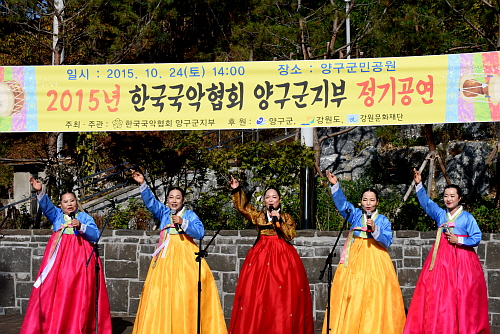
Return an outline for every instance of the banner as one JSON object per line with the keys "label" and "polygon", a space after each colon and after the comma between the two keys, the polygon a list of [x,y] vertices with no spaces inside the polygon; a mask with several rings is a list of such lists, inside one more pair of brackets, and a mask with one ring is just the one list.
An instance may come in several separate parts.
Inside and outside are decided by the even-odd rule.
{"label": "banner", "polygon": [[482,53],[396,58],[253,62],[104,65],[0,67],[0,131],[121,131],[188,130],[301,127],[324,127],[354,125],[366,126],[458,122],[500,121],[500,101],[499,52]]}

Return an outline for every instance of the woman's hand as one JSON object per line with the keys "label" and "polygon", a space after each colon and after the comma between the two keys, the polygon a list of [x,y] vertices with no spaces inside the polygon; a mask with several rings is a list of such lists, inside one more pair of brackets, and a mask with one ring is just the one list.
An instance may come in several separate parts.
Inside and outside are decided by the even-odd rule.
{"label": "woman's hand", "polygon": [[416,168],[412,169],[414,170],[414,180],[416,184],[422,183],[421,182],[422,178],[420,173]]}
{"label": "woman's hand", "polygon": [[236,180],[231,174],[230,187],[233,189],[235,189],[239,187],[239,185],[240,185],[238,180]]}
{"label": "woman's hand", "polygon": [[367,219],[366,223],[368,228],[369,227],[370,227],[370,231],[373,231],[371,232],[375,231],[375,224],[373,220],[374,219],[369,218],[371,219]]}
{"label": "woman's hand", "polygon": [[330,171],[326,170],[326,173],[325,173],[328,180],[332,185],[335,185],[338,181],[337,177],[329,172]]}
{"label": "woman's hand", "polygon": [[448,232],[446,232],[444,233],[447,239],[450,244],[458,244],[458,238],[455,234]]}
{"label": "woman's hand", "polygon": [[81,224],[81,222],[77,219],[72,219],[70,224],[71,226],[69,227],[75,227],[78,229],[76,230],[80,230]]}
{"label": "woman's hand", "polygon": [[141,185],[143,184],[145,180],[144,181],[144,176],[140,173],[134,170],[131,170],[132,174],[132,178]]}
{"label": "woman's hand", "polygon": [[272,210],[274,211],[270,211],[269,214],[272,220],[273,217],[276,217],[277,221],[281,220],[280,219],[280,215],[278,210]]}
{"label": "woman's hand", "polygon": [[29,181],[34,190],[36,190],[38,194],[41,193],[42,189],[42,184],[40,180],[35,179],[32,177],[30,177]]}
{"label": "woman's hand", "polygon": [[172,223],[182,225],[183,221],[183,218],[179,216],[175,215],[174,215],[170,218],[172,218]]}

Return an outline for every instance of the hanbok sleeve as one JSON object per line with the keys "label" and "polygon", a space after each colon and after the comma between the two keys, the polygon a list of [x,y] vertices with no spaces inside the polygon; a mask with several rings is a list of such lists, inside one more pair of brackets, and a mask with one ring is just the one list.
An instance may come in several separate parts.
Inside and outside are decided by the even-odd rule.
{"label": "hanbok sleeve", "polygon": [[53,224],[53,230],[56,231],[61,227],[61,221],[57,218],[62,214],[62,210],[54,205],[44,191],[37,195],[38,203],[39,201],[40,208],[49,221]]}
{"label": "hanbok sleeve", "polygon": [[80,212],[76,217],[76,219],[78,219],[82,225],[80,229],[80,234],[87,240],[91,242],[96,242],[99,238],[100,234],[100,230],[99,229],[95,223],[94,219],[91,216],[84,212]]}
{"label": "hanbok sleeve", "polygon": [[465,246],[474,247],[478,246],[482,238],[482,233],[480,230],[476,220],[471,214],[467,212],[462,213],[467,215],[465,215],[465,229],[467,233],[467,237],[458,237],[458,244]]}
{"label": "hanbok sleeve", "polygon": [[192,211],[188,210],[186,210],[186,212],[182,218],[183,218],[183,222],[181,226],[181,227],[184,231],[184,232],[193,238],[198,240],[204,237],[204,227],[201,221],[197,215]]}
{"label": "hanbok sleeve", "polygon": [[349,202],[348,202],[339,185],[339,183],[334,184],[336,185],[331,186],[332,196],[336,207],[339,212],[343,218],[348,220],[348,222],[352,224],[361,226],[361,219],[362,211]]}
{"label": "hanbok sleeve", "polygon": [[247,200],[246,196],[242,188],[238,187],[238,188],[234,189],[232,193],[232,197],[235,207],[244,217],[255,225],[267,225],[268,222],[258,219],[261,212],[257,211]]}
{"label": "hanbok sleeve", "polygon": [[377,215],[377,216],[374,222],[375,224],[375,229],[372,233],[373,238],[380,244],[386,248],[388,248],[392,243],[393,239],[393,235],[392,231],[391,224],[388,218],[382,215]]}
{"label": "hanbok sleeve", "polygon": [[160,228],[163,228],[165,224],[164,217],[169,215],[170,211],[165,205],[156,199],[151,191],[145,182],[140,186],[141,196],[145,205],[151,212],[161,223]]}
{"label": "hanbok sleeve", "polygon": [[296,226],[295,222],[291,216],[292,215],[286,214],[288,213],[284,213],[280,215],[281,219],[280,220],[280,228],[279,228],[283,234],[284,240],[289,241],[296,237]]}
{"label": "hanbok sleeve", "polygon": [[420,204],[426,213],[427,213],[438,225],[440,221],[440,215],[442,215],[445,210],[443,209],[432,200],[428,197],[424,187],[423,188],[422,183],[419,183],[416,187],[416,191],[418,200]]}

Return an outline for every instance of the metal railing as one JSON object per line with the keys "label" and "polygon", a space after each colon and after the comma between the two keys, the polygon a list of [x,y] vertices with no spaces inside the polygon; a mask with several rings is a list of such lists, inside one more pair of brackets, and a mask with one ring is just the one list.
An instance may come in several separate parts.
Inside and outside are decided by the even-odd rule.
{"label": "metal railing", "polygon": [[[98,191],[82,197],[79,200],[83,203],[93,198],[101,197],[111,193],[116,190],[123,188],[129,184],[125,180],[124,173],[133,168],[134,167],[129,167],[110,173],[108,172],[121,168],[130,163],[126,162],[121,164],[98,172],[75,181],[75,185],[80,185],[73,189],[74,192],[80,192],[92,186],[102,184],[110,180],[113,181],[113,179],[118,180],[118,183],[114,184],[111,181],[112,186],[107,188],[102,188]],[[37,197],[34,194],[33,196],[11,203],[0,208],[0,212],[24,203]],[[91,181],[87,183],[83,183],[88,180]],[[136,194],[130,197],[137,196]]]}
{"label": "metal railing", "polygon": [[[251,141],[260,141],[259,137],[259,133],[262,129],[246,129],[241,131],[241,135],[235,137],[225,141],[221,142],[221,130],[214,130],[206,132],[202,135],[207,136],[214,133],[218,133],[217,145],[208,148],[208,150],[218,149],[223,148],[230,148],[234,147],[227,144],[240,140],[241,140],[241,143],[244,143],[245,139],[251,136]],[[266,143],[275,142],[279,142],[295,136],[297,131],[284,128],[284,133],[282,136],[278,137],[265,141]]]}
{"label": "metal railing", "polygon": [[13,203],[11,203],[7,205],[0,208],[0,212],[4,210],[8,209],[15,206],[33,199],[36,198],[36,195],[32,195],[34,196],[28,197],[26,198]]}

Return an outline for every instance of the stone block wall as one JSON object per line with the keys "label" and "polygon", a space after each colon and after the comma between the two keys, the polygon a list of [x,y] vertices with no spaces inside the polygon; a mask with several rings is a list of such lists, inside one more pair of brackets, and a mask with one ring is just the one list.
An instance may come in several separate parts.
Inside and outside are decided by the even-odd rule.
{"label": "stone block wall", "polygon": [[[158,231],[153,232],[130,230],[107,230],[101,240],[101,251],[112,313],[117,316],[134,316],[137,310],[141,292],[151,258],[159,237]],[[0,314],[13,314],[24,313],[46,244],[52,232],[51,230],[2,230],[3,237],[0,241]],[[238,231],[221,231],[209,247],[207,260],[215,277],[226,318],[230,318],[235,289],[240,269],[247,253],[256,239],[256,232],[252,229]],[[326,273],[323,281],[318,280],[323,266],[339,232],[327,232],[312,230],[301,230],[292,242],[302,259],[308,275],[313,303],[313,313],[316,320],[323,320],[327,296]],[[408,307],[423,263],[429,252],[435,237],[435,232],[395,231],[393,244],[389,249],[400,283],[406,308]],[[483,240],[477,248],[477,252],[484,269],[485,276],[488,286],[490,319],[492,326],[500,326],[500,234],[483,234]],[[335,269],[347,234],[345,232],[340,238],[334,261]],[[205,247],[215,232],[207,230],[203,244]]]}

